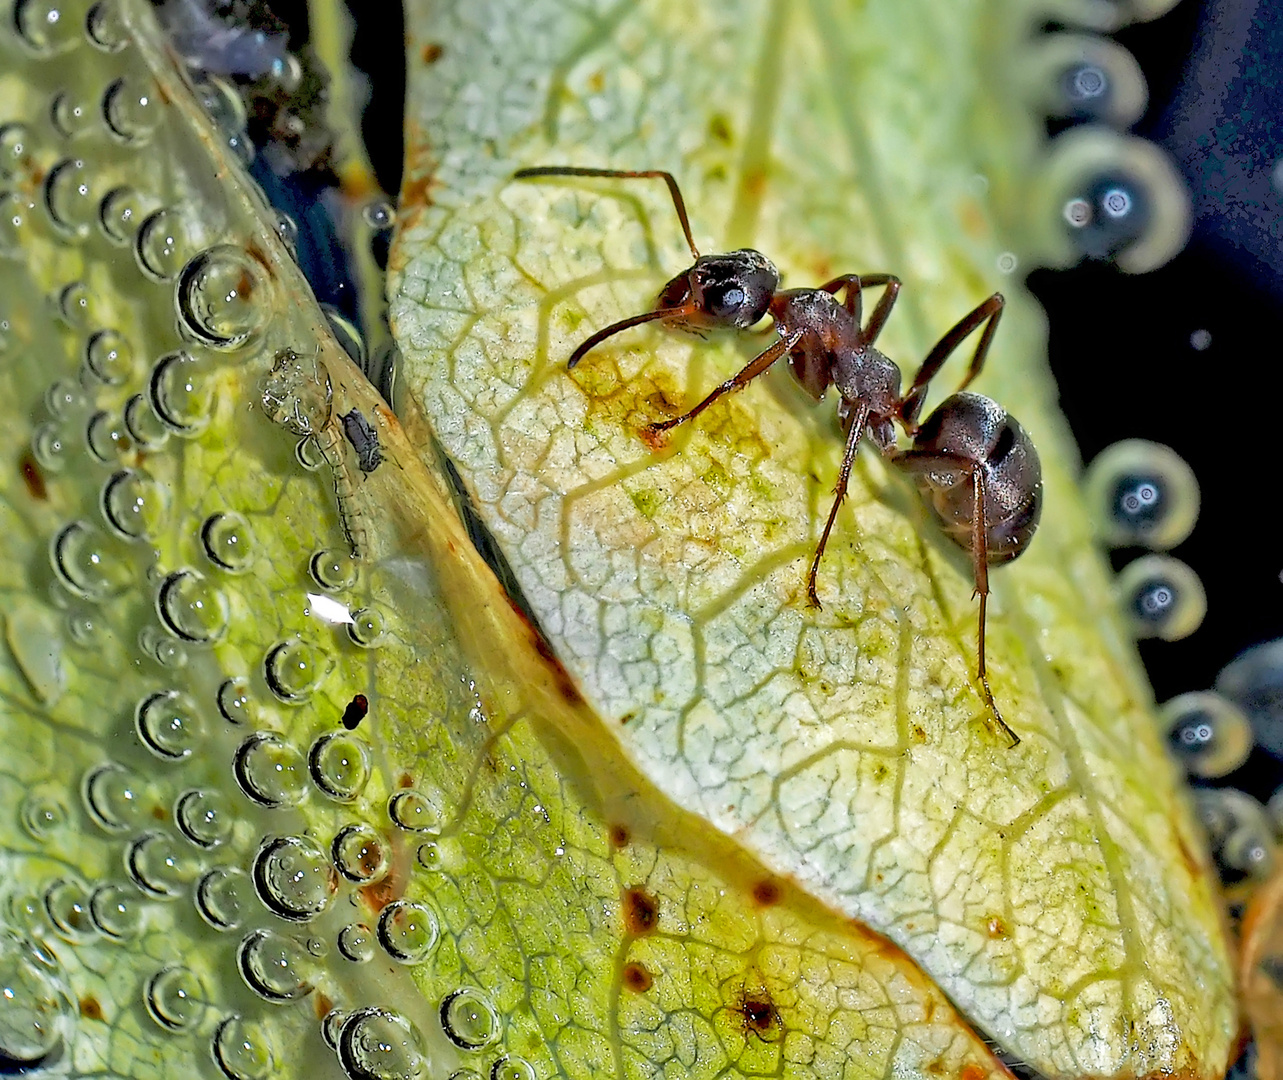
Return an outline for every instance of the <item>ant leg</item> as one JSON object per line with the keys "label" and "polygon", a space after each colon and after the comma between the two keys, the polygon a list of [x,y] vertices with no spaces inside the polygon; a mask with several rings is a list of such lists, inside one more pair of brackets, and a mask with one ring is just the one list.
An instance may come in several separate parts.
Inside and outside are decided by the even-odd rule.
{"label": "ant leg", "polygon": [[808,602],[811,607],[818,609],[822,606],[817,595],[816,584],[819,566],[840,506],[846,495],[850,474],[861,437],[867,424],[870,410],[867,402],[859,400],[848,431],[842,464],[834,490],[834,499],[823,531],[812,561],[807,580]]}
{"label": "ant leg", "polygon": [[661,178],[666,183],[673,201],[686,240],[694,258],[698,260],[701,256],[694,243],[684,202],[676,181],[671,173],[661,170],[630,171],[562,166],[545,166],[517,170],[512,176],[516,179],[522,179],[546,176],[570,176],[617,179],[634,178]]}
{"label": "ant leg", "polygon": [[901,285],[900,278],[891,274],[880,273],[865,275],[845,274],[822,285],[821,289],[835,294],[845,287],[847,291],[845,306],[858,324],[862,322],[862,289],[884,287],[884,291],[867,325],[863,327],[861,334],[862,345],[871,345],[876,341],[896,301]]}
{"label": "ant leg", "polygon": [[939,340],[923,362],[901,404],[901,416],[911,435],[917,428],[917,418],[926,396],[928,384],[962,342],[981,325],[985,326],[965,377],[958,390],[965,389],[981,371],[1005,304],[1005,298],[999,293],[995,293],[965,316]]}
{"label": "ant leg", "polygon": [[798,330],[786,338],[780,338],[764,351],[753,359],[737,374],[717,387],[697,405],[686,413],[670,420],[654,423],[648,426],[650,433],[660,433],[676,427],[697,416],[724,395],[740,390],[755,378],[763,373],[780,358],[792,350],[802,336],[802,331]]}

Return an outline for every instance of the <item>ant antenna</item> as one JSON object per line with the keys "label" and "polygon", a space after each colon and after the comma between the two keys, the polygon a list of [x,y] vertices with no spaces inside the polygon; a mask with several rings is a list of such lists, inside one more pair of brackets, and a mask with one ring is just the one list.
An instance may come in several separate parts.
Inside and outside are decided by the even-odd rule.
{"label": "ant antenna", "polygon": [[519,169],[512,175],[517,179],[545,176],[571,176],[605,178],[660,178],[664,180],[670,192],[686,240],[694,258],[698,261],[700,254],[694,243],[684,202],[676,181],[671,173],[661,170],[626,171],[565,166],[548,166]]}
{"label": "ant antenna", "polygon": [[646,322],[660,319],[677,318],[694,313],[697,309],[692,305],[673,308],[662,308],[623,319],[600,330],[581,343],[574,351],[567,364],[567,369],[573,369],[589,351],[606,339],[623,330]]}

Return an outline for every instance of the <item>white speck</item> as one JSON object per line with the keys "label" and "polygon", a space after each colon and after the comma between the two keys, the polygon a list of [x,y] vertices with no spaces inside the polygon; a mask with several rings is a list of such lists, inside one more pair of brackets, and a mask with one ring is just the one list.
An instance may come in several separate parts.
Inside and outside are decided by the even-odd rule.
{"label": "white speck", "polygon": [[999,272],[1005,274],[1010,274],[1014,272],[1018,265],[1018,258],[1014,253],[1009,251],[1000,253],[996,261]]}
{"label": "white speck", "polygon": [[1210,346],[1212,339],[1212,335],[1208,330],[1200,328],[1192,332],[1189,339],[1191,347],[1197,351],[1204,351]]}

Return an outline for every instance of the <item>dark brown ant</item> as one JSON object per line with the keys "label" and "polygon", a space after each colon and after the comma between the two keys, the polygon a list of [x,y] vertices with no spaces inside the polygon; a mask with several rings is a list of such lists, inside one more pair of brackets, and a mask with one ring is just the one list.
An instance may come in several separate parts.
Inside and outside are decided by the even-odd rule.
{"label": "dark brown ant", "polygon": [[[701,256],[693,240],[684,203],[674,176],[662,170],[629,171],[568,167],[540,167],[516,171],[515,178],[566,176],[620,179],[659,178],[667,185],[695,263],[662,287],[653,310],[620,320],[593,334],[574,350],[567,365],[573,369],[590,349],[622,330],[656,319],[673,328],[694,331],[721,329],[748,330],[769,313],[777,340],[683,415],[647,426],[653,435],[692,420],[720,398],[744,387],[785,355],[797,383],[818,402],[832,384],[839,392],[838,418],[846,437],[835,497],[806,579],[809,604],[820,607],[816,586],[819,565],[847,487],[858,446],[866,432],[883,456],[911,478],[946,535],[971,554],[979,606],[977,672],[988,707],[1014,747],[1020,740],[1001,715],[988,682],[985,661],[985,630],[989,566],[1008,562],[1024,552],[1039,522],[1042,488],[1040,461],[1032,441],[1018,422],[993,400],[964,390],[981,371],[1004,307],[1003,295],[995,293],[960,320],[930,349],[907,393],[901,394],[902,371],[874,345],[897,299],[901,281],[892,274],[842,275],[817,288],[778,290],[780,274],[770,260],[753,248]],[[984,327],[962,384],[920,424],[918,420],[930,382],[963,340]],[[863,289],[878,286],[884,290],[866,324],[862,320]],[[896,446],[896,423],[914,442],[904,451]]]}

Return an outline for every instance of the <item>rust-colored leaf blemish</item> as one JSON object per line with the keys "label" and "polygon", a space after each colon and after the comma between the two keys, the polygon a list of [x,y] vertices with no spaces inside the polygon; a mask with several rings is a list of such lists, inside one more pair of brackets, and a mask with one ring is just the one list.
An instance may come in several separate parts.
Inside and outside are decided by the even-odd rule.
{"label": "rust-colored leaf blemish", "polygon": [[762,907],[768,907],[779,903],[781,896],[781,889],[778,883],[769,879],[756,882],[752,889],[752,895],[755,903]]}
{"label": "rust-colored leaf blemish", "polygon": [[402,772],[397,779],[397,786],[400,788],[409,788],[413,786],[413,777],[407,772]]}
{"label": "rust-colored leaf blemish", "polygon": [[420,57],[423,64],[430,65],[438,61],[444,53],[444,48],[440,43],[430,42],[423,45],[420,52]]}
{"label": "rust-colored leaf blemish", "polygon": [[621,849],[627,846],[630,840],[630,833],[627,827],[621,824],[618,824],[610,826],[608,835],[610,844],[616,848]]}
{"label": "rust-colored leaf blemish", "polygon": [[509,596],[508,601],[512,610],[526,627],[535,650],[548,666],[552,674],[558,691],[567,703],[577,706],[585,701],[565,668],[541,633],[534,627],[519,606]]}
{"label": "rust-colored leaf blemish", "polygon": [[745,1036],[752,1035],[762,1042],[777,1042],[782,1038],[784,1031],[782,1019],[771,994],[763,987],[751,989],[744,988],[739,991],[731,1007],[733,1013],[738,1017]]}
{"label": "rust-colored leaf blemish", "polygon": [[151,816],[158,821],[167,821],[169,816],[168,810],[164,805],[156,804],[151,808]]}
{"label": "rust-colored leaf blemish", "polygon": [[624,891],[622,897],[622,913],[626,929],[629,934],[636,936],[649,934],[657,928],[659,915],[657,899],[637,885]]}
{"label": "rust-colored leaf blemish", "polygon": [[390,875],[377,882],[362,887],[359,891],[363,901],[370,910],[376,914],[380,912],[390,903],[397,899],[399,890],[391,874]]}
{"label": "rust-colored leaf blemish", "polygon": [[992,915],[987,922],[987,931],[990,938],[997,939],[1008,937],[1008,930],[1004,920],[999,915]]}
{"label": "rust-colored leaf blemish", "polygon": [[318,990],[314,993],[313,998],[314,1012],[317,1019],[322,1020],[334,1008],[334,1002],[329,996]]}
{"label": "rust-colored leaf blemish", "polygon": [[621,717],[619,722],[622,726],[627,724],[636,718],[636,712],[628,712]]}
{"label": "rust-colored leaf blemish", "polygon": [[19,469],[29,495],[39,501],[47,501],[48,494],[44,476],[30,450],[23,452],[19,460]]}
{"label": "rust-colored leaf blemish", "polygon": [[917,743],[924,744],[927,740],[927,735],[925,729],[919,725],[911,725],[910,733],[912,740]]}
{"label": "rust-colored leaf blemish", "polygon": [[634,992],[642,993],[650,989],[653,984],[653,978],[649,971],[642,963],[633,961],[626,964],[622,971],[622,980],[624,987]]}
{"label": "rust-colored leaf blemish", "polygon": [[78,1006],[81,1017],[90,1020],[104,1021],[105,1017],[101,1004],[95,996],[87,995],[79,1000]]}
{"label": "rust-colored leaf blemish", "polygon": [[967,1062],[960,1071],[959,1076],[959,1080],[986,1080],[987,1073],[981,1065],[975,1062]]}

